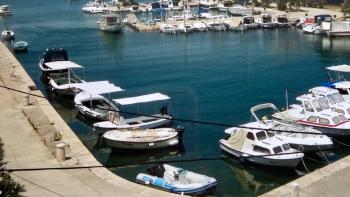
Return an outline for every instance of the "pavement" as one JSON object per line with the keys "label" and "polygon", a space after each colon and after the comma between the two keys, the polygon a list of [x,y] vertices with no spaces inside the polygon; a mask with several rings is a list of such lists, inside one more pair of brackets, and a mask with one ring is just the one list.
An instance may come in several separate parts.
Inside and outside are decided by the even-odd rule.
{"label": "pavement", "polygon": [[[1,130],[0,135],[4,143],[5,155],[8,169],[51,168],[89,166],[102,166],[88,150],[45,98],[37,98],[30,95],[28,103],[28,98],[23,94],[0,87],[0,126]],[[179,196],[137,184],[126,180],[114,174],[104,167],[93,168],[62,170],[17,171],[10,174],[15,180],[24,185],[25,192],[21,193],[24,196],[43,196],[47,197],[56,196],[82,196],[86,197],[99,196],[128,196],[130,197]],[[35,85],[18,61],[4,45],[0,42],[0,85],[5,86],[38,95],[43,95],[40,91],[35,89]],[[56,143],[66,143],[67,160],[63,162],[57,162],[54,155]]]}

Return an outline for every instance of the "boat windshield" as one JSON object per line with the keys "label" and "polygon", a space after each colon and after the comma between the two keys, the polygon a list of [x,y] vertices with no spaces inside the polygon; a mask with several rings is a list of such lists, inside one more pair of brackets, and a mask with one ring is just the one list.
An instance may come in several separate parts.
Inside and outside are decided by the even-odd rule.
{"label": "boat windshield", "polygon": [[267,137],[264,131],[259,131],[261,132],[257,132],[256,135],[257,139],[259,140],[263,140],[267,138]]}
{"label": "boat windshield", "polygon": [[332,120],[335,125],[340,123],[341,121],[339,117],[336,116],[332,118]]}
{"label": "boat windshield", "polygon": [[289,144],[283,144],[282,146],[284,151],[288,151],[290,148]]}
{"label": "boat windshield", "polygon": [[319,112],[323,110],[319,102],[315,99],[313,100],[312,101],[312,102],[317,111]]}
{"label": "boat windshield", "polygon": [[338,115],[341,120],[342,121],[344,121],[342,122],[349,120],[343,115]]}
{"label": "boat windshield", "polygon": [[330,94],[328,95],[327,96],[327,97],[329,101],[332,105],[336,104],[336,102],[332,95]]}
{"label": "boat windshield", "polygon": [[278,154],[282,152],[283,151],[281,147],[279,146],[275,147],[274,146],[273,151],[276,153],[274,154]]}
{"label": "boat windshield", "polygon": [[267,133],[268,137],[272,137],[275,136],[274,132],[270,131],[267,131]]}
{"label": "boat windshield", "polygon": [[343,97],[338,93],[336,93],[332,94],[333,97],[337,103],[340,103],[345,101]]}
{"label": "boat windshield", "polygon": [[326,99],[324,98],[319,98],[318,100],[323,109],[329,109],[330,108],[328,104]]}

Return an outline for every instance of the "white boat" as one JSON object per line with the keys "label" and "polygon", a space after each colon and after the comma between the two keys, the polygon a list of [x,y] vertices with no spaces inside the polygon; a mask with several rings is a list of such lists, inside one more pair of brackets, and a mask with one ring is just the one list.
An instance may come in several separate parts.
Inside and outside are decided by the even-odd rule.
{"label": "white boat", "polygon": [[233,7],[233,1],[224,1],[221,3],[219,3],[217,7],[220,12],[228,12],[228,10],[232,5]]}
{"label": "white boat", "polygon": [[252,8],[248,8],[238,4],[234,5],[228,8],[228,12],[232,15],[237,15],[244,16],[253,15],[254,13],[253,14],[253,10]]}
{"label": "white boat", "polygon": [[78,111],[83,115],[89,118],[96,120],[108,120],[108,115],[109,111],[118,111],[117,107],[114,104],[111,100],[106,98],[99,94],[110,94],[114,92],[119,92],[124,90],[112,84],[107,81],[98,81],[96,82],[90,82],[75,84],[76,87],[82,91],[76,95],[74,99],[75,106]]}
{"label": "white boat", "polygon": [[160,165],[153,166],[147,170],[147,174],[143,173],[139,173],[136,178],[137,182],[145,185],[149,185],[169,192],[188,195],[202,195],[206,194],[210,192],[214,189],[217,184],[217,180],[215,178],[200,174],[180,168],[176,167],[166,164],[158,164]]}
{"label": "white boat", "polygon": [[304,154],[296,150],[291,148],[283,139],[271,134],[271,132],[267,132],[263,130],[255,129],[233,128],[229,128],[230,131],[226,131],[226,133],[232,133],[228,139],[222,139],[219,141],[221,149],[231,155],[238,158],[242,161],[248,161],[259,164],[266,165],[284,167],[296,167],[300,160],[303,158]]}
{"label": "white boat", "polygon": [[94,0],[89,2],[83,6],[82,11],[85,13],[92,14],[103,13],[103,12],[108,10],[108,4],[104,2],[101,0]]}
{"label": "white boat", "polygon": [[160,27],[160,32],[170,34],[176,34],[176,27],[172,25],[168,24],[161,24]]}
{"label": "white boat", "polygon": [[250,16],[243,16],[242,19],[241,24],[247,28],[248,29],[254,29],[258,28],[258,24],[255,21],[255,20],[254,16],[248,15]]}
{"label": "white boat", "polygon": [[227,26],[223,23],[217,23],[211,22],[213,23],[209,23],[207,24],[208,30],[219,31],[223,31],[227,30]]}
{"label": "white boat", "polygon": [[330,106],[332,110],[339,113],[344,115],[346,118],[350,119],[350,103],[346,102],[345,100],[339,92],[338,90],[327,87],[322,86],[318,86],[311,89],[309,91],[311,94],[323,97],[327,102]]}
{"label": "white boat", "polygon": [[303,26],[302,30],[304,32],[302,33],[311,34],[315,34],[316,28],[317,27],[316,24],[310,24]]}
{"label": "white boat", "polygon": [[101,17],[99,21],[99,25],[101,30],[107,32],[121,32],[123,24],[122,22],[122,18],[120,15],[116,14],[107,14],[105,15],[101,15]]}
{"label": "white boat", "polygon": [[11,15],[12,13],[9,6],[7,5],[1,5],[0,3],[0,15]]}
{"label": "white boat", "polygon": [[50,62],[46,63],[47,68],[48,67],[52,69],[50,70],[65,70],[68,72],[62,72],[61,74],[57,75],[50,75],[49,77],[49,81],[50,91],[51,91],[57,96],[75,96],[79,91],[80,93],[80,89],[75,86],[76,85],[81,83],[85,83],[85,81],[81,79],[76,75],[74,73],[73,69],[77,68],[82,69],[83,67],[73,62],[69,61],[56,61],[54,62]]}
{"label": "white boat", "polygon": [[13,46],[13,50],[18,51],[27,51],[29,44],[25,41],[17,41],[19,42],[15,42]]}
{"label": "white boat", "polygon": [[2,31],[1,36],[1,40],[7,42],[14,41],[15,39],[15,33],[12,31],[7,29],[7,30]]}
{"label": "white boat", "polygon": [[344,115],[331,110],[326,100],[322,97],[318,96],[314,96],[310,94],[302,95],[296,98],[296,100],[302,103],[300,105],[294,104],[290,106],[287,110],[277,113],[271,116],[282,121],[294,122],[306,126],[311,126],[320,131],[326,135],[332,137],[344,137],[350,136],[350,123]]}
{"label": "white boat", "polygon": [[275,27],[275,23],[272,22],[272,19],[270,14],[262,14],[261,13],[260,18],[257,19],[256,23],[257,23],[259,27],[264,28],[273,28]]}
{"label": "white boat", "polygon": [[195,31],[201,31],[199,32],[206,31],[208,30],[207,25],[203,22],[195,22],[194,24],[193,22],[193,27]]}
{"label": "white boat", "polygon": [[[98,122],[93,124],[93,127],[96,133],[103,133],[109,130],[118,129],[135,129],[137,128],[142,129],[146,129],[159,127],[165,125],[170,125],[172,117],[167,113],[166,106],[163,106],[158,114],[154,114],[149,116],[140,116],[129,118],[125,118],[116,112],[110,112],[108,121]],[[159,101],[165,101],[171,98],[161,93],[154,93],[152,94],[145,95],[134,97],[116,99],[112,100],[117,104],[120,105],[120,109],[124,106],[138,104],[143,103],[147,103]]]}
{"label": "white boat", "polygon": [[[268,130],[272,130],[267,132],[268,137],[272,137],[276,135],[279,138],[281,138],[286,142],[293,148],[303,152],[309,152],[322,150],[332,148],[333,144],[332,140],[328,137],[322,134],[321,132],[311,128],[312,127],[305,127],[297,124],[285,123],[269,118],[271,114],[277,113],[279,112],[275,105],[271,103],[266,103],[251,107],[250,111],[255,121],[251,122],[241,125],[243,127],[261,129]],[[232,132],[238,128],[224,130],[227,132]],[[259,118],[258,113],[260,116]]]}
{"label": "white boat", "polygon": [[274,22],[277,27],[290,27],[291,25],[291,24],[288,20],[287,16],[284,14],[280,14],[276,15]]}
{"label": "white boat", "polygon": [[155,129],[142,129],[120,130],[112,130],[107,132],[102,135],[107,145],[112,148],[121,149],[146,150],[149,149],[157,149],[170,147],[175,146],[179,144],[179,139],[180,133],[176,130],[172,128],[159,128]]}
{"label": "white boat", "polygon": [[182,33],[190,33],[194,31],[194,29],[192,25],[188,24],[180,24],[176,27],[176,31]]}
{"label": "white boat", "polygon": [[350,102],[350,81],[349,81],[345,78],[343,73],[350,73],[350,65],[343,64],[341,65],[332,66],[325,68],[328,70],[334,72],[333,77],[331,73],[328,73],[331,81],[324,84],[324,86],[332,88],[338,90],[345,100],[345,101]]}

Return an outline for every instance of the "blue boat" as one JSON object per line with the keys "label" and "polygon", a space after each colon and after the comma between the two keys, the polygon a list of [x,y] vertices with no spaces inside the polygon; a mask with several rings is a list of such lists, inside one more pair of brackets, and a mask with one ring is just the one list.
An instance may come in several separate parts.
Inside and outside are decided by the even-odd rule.
{"label": "blue boat", "polygon": [[189,195],[202,195],[208,193],[213,190],[213,188],[217,185],[217,181],[215,178],[206,176],[179,168],[166,164],[160,164],[152,167],[147,170],[148,174],[143,173],[139,173],[136,178],[137,182],[145,185],[149,185],[156,188],[170,192],[175,193]]}

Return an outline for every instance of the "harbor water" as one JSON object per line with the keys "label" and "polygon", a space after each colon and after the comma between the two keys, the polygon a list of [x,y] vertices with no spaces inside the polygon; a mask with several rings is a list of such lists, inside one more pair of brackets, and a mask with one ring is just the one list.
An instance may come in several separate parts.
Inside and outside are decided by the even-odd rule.
{"label": "harbor water", "polygon": [[[5,0],[1,2],[10,5],[14,15],[0,18],[0,29],[8,27],[16,32],[16,41],[25,40],[30,45],[27,53],[15,54],[41,90],[46,90],[40,79],[38,60],[45,48],[61,47],[67,50],[71,60],[85,67],[85,71],[76,71],[88,81],[108,80],[125,89],[122,93],[111,94],[115,97],[133,96],[156,92],[165,93],[172,98],[168,102],[169,112],[177,118],[237,125],[252,120],[249,110],[252,106],[267,102],[275,103],[279,108],[286,107],[286,89],[288,93],[288,100],[290,104],[295,102],[295,97],[329,80],[325,67],[350,62],[350,39],[343,38],[337,39],[304,34],[296,29],[255,30],[244,32],[204,32],[188,34],[167,35],[156,32],[135,32],[127,27],[120,34],[110,34],[100,31],[97,24],[98,15],[88,15],[81,12],[81,7],[87,2],[82,0],[21,1],[17,0]],[[224,127],[204,124],[175,121],[174,126],[182,125],[185,129],[183,149],[161,150],[140,153],[117,151],[113,152],[93,134],[91,126],[92,122],[79,116],[71,103],[52,100],[53,104],[63,118],[100,162],[109,166],[123,166],[110,168],[116,174],[134,182],[137,174],[144,171],[150,166],[142,163],[172,160],[185,160],[172,164],[189,170],[215,177],[219,182],[212,196],[256,196],[299,177],[293,169],[279,169],[254,165],[240,162],[220,152],[218,140],[224,137]],[[149,106],[143,106],[127,109],[133,112],[142,113],[149,110]],[[305,165],[316,167],[323,166],[308,160]],[[347,152],[339,152],[340,157]]]}

